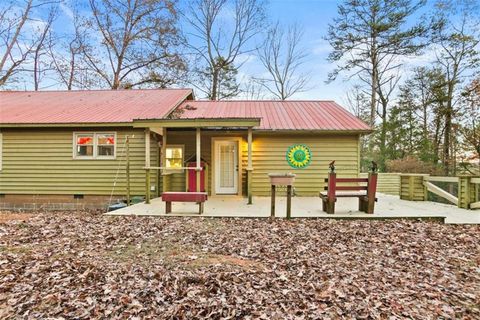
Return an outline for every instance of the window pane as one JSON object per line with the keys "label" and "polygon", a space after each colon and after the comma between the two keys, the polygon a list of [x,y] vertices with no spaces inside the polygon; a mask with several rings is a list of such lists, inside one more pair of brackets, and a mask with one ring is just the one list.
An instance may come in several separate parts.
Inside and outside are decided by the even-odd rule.
{"label": "window pane", "polygon": [[181,160],[182,156],[182,148],[176,148],[172,150],[172,158],[180,158]]}
{"label": "window pane", "polygon": [[182,154],[182,150],[183,151],[181,147],[167,147],[166,152],[166,157],[169,158],[183,158]]}
{"label": "window pane", "polygon": [[114,145],[115,141],[115,136],[112,134],[101,134],[97,135],[97,144],[100,145]]}
{"label": "window pane", "polygon": [[77,138],[77,145],[92,145],[93,143],[93,135],[78,135]]}
{"label": "window pane", "polygon": [[166,167],[169,168],[181,168],[182,166],[182,159],[166,159]]}
{"label": "window pane", "polygon": [[167,147],[166,150],[166,167],[169,168],[179,168],[183,167],[183,148],[179,147]]}
{"label": "window pane", "polygon": [[77,155],[80,156],[93,156],[93,146],[91,145],[77,145]]}
{"label": "window pane", "polygon": [[113,145],[111,146],[98,146],[98,156],[113,156],[114,154],[114,147]]}

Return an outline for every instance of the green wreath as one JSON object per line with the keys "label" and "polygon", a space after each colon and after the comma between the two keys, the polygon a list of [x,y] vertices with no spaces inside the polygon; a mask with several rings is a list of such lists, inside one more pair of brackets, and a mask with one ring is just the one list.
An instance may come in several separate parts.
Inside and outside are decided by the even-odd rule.
{"label": "green wreath", "polygon": [[286,155],[286,159],[289,165],[293,168],[298,169],[302,169],[308,167],[311,161],[312,155],[309,147],[301,144],[296,144],[298,145],[293,145],[288,148]]}

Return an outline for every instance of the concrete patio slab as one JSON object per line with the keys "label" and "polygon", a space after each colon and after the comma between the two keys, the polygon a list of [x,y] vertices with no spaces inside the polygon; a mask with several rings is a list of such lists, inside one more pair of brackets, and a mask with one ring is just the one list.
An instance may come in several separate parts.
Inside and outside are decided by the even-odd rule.
{"label": "concrete patio slab", "polygon": [[[293,197],[292,202],[292,218],[322,218],[345,219],[399,219],[403,218],[412,219],[418,218],[429,219],[439,219],[452,224],[480,224],[480,210],[466,210],[450,205],[426,201],[418,202],[402,200],[397,196],[378,194],[378,201],[374,214],[367,214],[357,211],[358,201],[353,198],[342,198],[337,201],[336,214],[327,214],[321,210],[321,199],[314,197]],[[270,197],[253,197],[253,205],[248,205],[246,198],[235,196],[216,196],[210,198],[205,204],[205,212],[201,217],[233,217],[256,218],[270,216]],[[107,213],[109,215],[165,216],[198,216],[198,205],[191,203],[172,203],[172,213],[165,215],[165,203],[159,198],[154,198],[150,204],[141,203]],[[276,217],[286,217],[286,197],[277,197],[276,208]]]}

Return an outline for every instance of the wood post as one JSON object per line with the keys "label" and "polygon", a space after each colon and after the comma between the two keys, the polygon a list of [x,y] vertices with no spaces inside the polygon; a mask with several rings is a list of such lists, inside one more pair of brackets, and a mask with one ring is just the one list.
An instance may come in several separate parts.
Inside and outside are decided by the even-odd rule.
{"label": "wood post", "polygon": [[[163,128],[161,154],[161,167],[166,167],[166,157],[167,137],[167,128]],[[164,192],[168,191],[167,188],[168,181],[167,180],[168,178],[164,169],[161,171],[162,177],[162,192]]]}
{"label": "wood post", "polygon": [[165,212],[166,214],[171,213],[172,209],[172,203],[170,201],[166,201],[166,210]]}
{"label": "wood post", "polygon": [[276,186],[272,184],[271,187],[271,218],[274,218],[275,216],[275,200]]}
{"label": "wood post", "polygon": [[378,177],[378,173],[376,172],[370,172],[368,175],[367,196],[366,202],[367,201],[366,206],[366,208],[364,203],[364,212],[371,214],[375,213],[374,212],[375,201],[377,182]]}
{"label": "wood post", "polygon": [[151,198],[150,190],[151,186],[150,175],[150,145],[150,129],[148,128],[146,129],[145,130],[145,158],[146,178],[145,203],[148,204],[150,203],[150,196]]}
{"label": "wood post", "polygon": [[249,205],[253,203],[252,198],[252,183],[253,169],[248,169],[248,168],[246,169],[247,173],[247,194],[248,200],[247,204],[249,204]]}
{"label": "wood post", "polygon": [[476,184],[472,182],[479,178],[478,176],[473,176],[459,176],[458,189],[458,207],[466,209],[472,209],[471,204],[478,202],[478,191],[477,189],[479,184]]}
{"label": "wood post", "polygon": [[145,130],[145,167],[148,168],[150,167],[150,150],[151,146],[150,133],[150,129],[148,128],[146,129]]}
{"label": "wood post", "polygon": [[291,219],[291,205],[292,189],[292,185],[287,185],[287,201],[286,216],[287,220],[290,219]]}
{"label": "wood post", "polygon": [[196,128],[196,192],[200,192],[201,182],[200,184],[201,174],[201,135],[200,128]]}
{"label": "wood post", "polygon": [[413,201],[414,197],[414,176],[409,176],[408,181],[409,190],[408,195],[408,200]]}
{"label": "wood post", "polygon": [[426,179],[424,179],[430,175],[426,174],[400,174],[400,199],[404,200],[415,201],[426,201],[428,197],[428,191],[425,185]]}
{"label": "wood post", "polygon": [[253,165],[252,156],[253,148],[252,144],[253,142],[252,131],[252,127],[248,127],[248,135],[247,139],[248,145],[248,154],[247,169],[246,167],[247,173],[247,188],[248,204],[252,204],[252,177]]}
{"label": "wood post", "polygon": [[130,188],[130,154],[129,141],[129,137],[127,134],[126,139],[126,185],[126,193],[127,205],[128,207],[131,203]]}
{"label": "wood post", "polygon": [[336,194],[336,174],[333,170],[329,173],[328,182],[327,200],[326,203],[326,212],[330,214],[333,214],[335,210]]}
{"label": "wood post", "polygon": [[151,182],[150,175],[150,169],[146,169],[146,199],[145,203],[148,204],[150,203],[151,194],[150,193],[150,186]]}

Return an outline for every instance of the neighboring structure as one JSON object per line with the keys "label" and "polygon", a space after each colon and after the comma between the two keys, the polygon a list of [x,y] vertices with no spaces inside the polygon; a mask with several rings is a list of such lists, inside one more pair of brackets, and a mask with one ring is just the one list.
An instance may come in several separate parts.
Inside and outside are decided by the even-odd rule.
{"label": "neighboring structure", "polygon": [[[191,191],[204,189],[211,195],[232,194],[246,196],[268,196],[270,188],[267,174],[273,172],[294,172],[297,176],[295,187],[297,196],[315,196],[324,186],[329,161],[336,160],[339,176],[357,176],[359,172],[359,136],[371,132],[367,125],[332,101],[195,101],[191,89],[166,89],[159,90],[4,92],[0,92],[0,208],[34,208],[65,209],[103,207],[111,200],[125,199],[127,191],[126,164],[127,152],[126,137],[129,136],[130,195],[156,197],[163,191]],[[288,148],[297,161],[303,161],[304,151],[308,150],[308,165],[300,170],[287,157]],[[302,148],[289,148],[298,145]]]}

